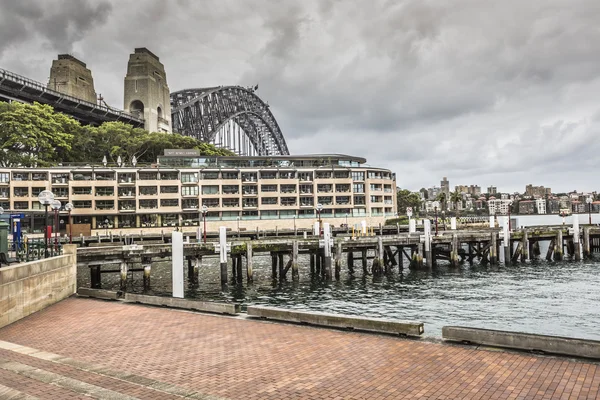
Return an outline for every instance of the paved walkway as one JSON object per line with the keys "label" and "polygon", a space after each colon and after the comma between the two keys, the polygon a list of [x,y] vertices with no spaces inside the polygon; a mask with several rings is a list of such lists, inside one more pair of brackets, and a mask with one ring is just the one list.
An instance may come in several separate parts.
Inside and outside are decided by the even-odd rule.
{"label": "paved walkway", "polygon": [[0,330],[0,399],[174,399],[189,398],[210,400],[231,399],[569,399],[596,399],[600,397],[600,364],[446,345],[376,335],[207,315],[121,303],[78,298],[70,298]]}

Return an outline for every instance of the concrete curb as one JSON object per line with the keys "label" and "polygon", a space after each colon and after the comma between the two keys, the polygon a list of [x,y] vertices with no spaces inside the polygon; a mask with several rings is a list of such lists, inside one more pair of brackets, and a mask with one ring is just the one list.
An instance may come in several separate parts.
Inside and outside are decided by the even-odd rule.
{"label": "concrete curb", "polygon": [[495,330],[475,328],[451,326],[446,326],[442,328],[442,335],[443,339],[449,341],[467,343],[514,349],[530,351],[537,351],[546,353],[595,359],[600,359],[600,341],[554,336],[525,333]]}
{"label": "concrete curb", "polygon": [[77,292],[78,296],[82,296],[107,300],[117,300],[125,302],[130,302],[147,305],[159,306],[203,312],[219,314],[236,315],[241,312],[241,308],[240,304],[228,303],[206,302],[202,301],[168,297],[144,295],[97,289],[83,288],[79,288]]}
{"label": "concrete curb", "polygon": [[346,329],[353,329],[381,333],[394,334],[398,334],[410,336],[421,336],[424,332],[423,322],[393,320],[389,319],[369,318],[355,316],[301,311],[259,306],[247,306],[247,313],[249,317],[256,317],[275,320],[310,324],[313,325]]}

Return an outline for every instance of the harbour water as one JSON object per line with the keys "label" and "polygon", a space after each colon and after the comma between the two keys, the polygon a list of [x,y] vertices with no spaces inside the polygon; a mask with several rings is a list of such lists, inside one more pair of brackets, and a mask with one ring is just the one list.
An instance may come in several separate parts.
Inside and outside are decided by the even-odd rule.
{"label": "harbour water", "polygon": [[[381,278],[363,277],[361,268],[357,268],[353,278],[343,266],[340,281],[326,282],[317,277],[311,277],[307,257],[300,256],[300,282],[281,282],[270,279],[270,257],[255,257],[254,265],[255,283],[230,284],[225,288],[220,287],[218,259],[205,259],[200,271],[200,284],[186,286],[186,297],[212,301],[235,301],[243,305],[258,304],[298,309],[397,319],[419,320],[425,323],[425,336],[440,337],[443,325],[458,325],[566,336],[600,340],[600,261],[569,262],[529,262],[506,266],[463,265],[455,270],[441,264],[432,272],[395,269],[393,274]],[[152,294],[171,296],[171,267],[169,263],[153,264],[151,283]],[[117,290],[119,286],[119,274],[103,275],[103,288]],[[127,289],[139,293],[142,289],[141,274],[137,273]],[[81,268],[78,277],[80,286],[90,286],[89,270]]]}

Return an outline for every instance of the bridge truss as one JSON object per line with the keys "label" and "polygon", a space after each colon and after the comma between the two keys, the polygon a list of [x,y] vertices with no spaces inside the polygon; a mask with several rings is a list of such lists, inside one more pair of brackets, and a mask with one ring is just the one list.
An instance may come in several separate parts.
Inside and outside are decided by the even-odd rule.
{"label": "bridge truss", "polygon": [[219,147],[226,148],[240,155],[252,156],[281,155],[288,155],[289,151],[283,135],[268,105],[255,95],[253,90],[237,86],[222,86],[211,88],[185,89],[171,94],[172,123],[173,131],[185,135],[194,137],[205,142],[214,144]]}

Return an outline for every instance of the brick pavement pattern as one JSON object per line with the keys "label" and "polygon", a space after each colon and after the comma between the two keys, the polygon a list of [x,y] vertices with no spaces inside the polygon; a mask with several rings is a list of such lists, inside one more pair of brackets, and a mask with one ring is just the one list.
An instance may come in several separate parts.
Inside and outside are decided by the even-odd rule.
{"label": "brick pavement pattern", "polygon": [[[499,351],[491,351],[383,336],[201,314],[90,299],[70,298],[0,330],[0,340],[10,342],[110,368],[227,399],[588,399],[600,399],[600,364],[596,363]],[[0,351],[0,359],[9,359],[64,374],[96,385],[140,398],[163,398],[124,382],[111,382],[110,378],[88,376],[84,373]],[[39,386],[16,374],[0,370],[0,384],[40,398],[61,398],[63,389],[57,387],[47,388],[49,394],[45,397]],[[80,398],[72,393],[70,398]]]}

